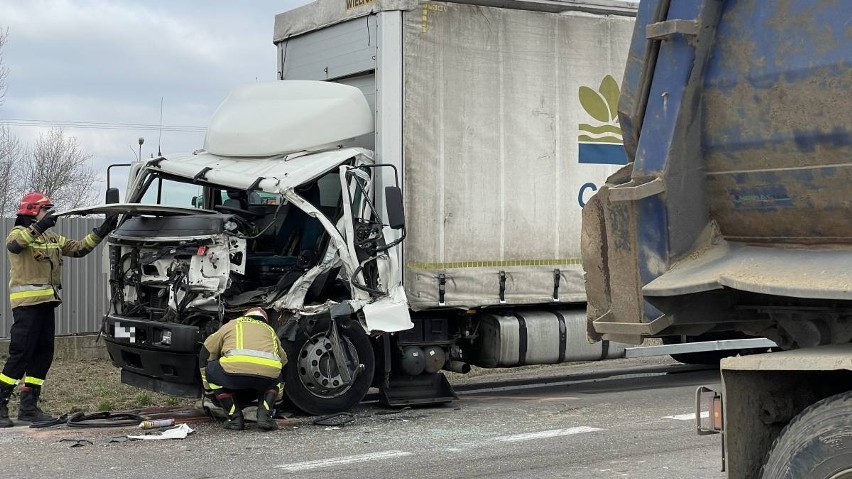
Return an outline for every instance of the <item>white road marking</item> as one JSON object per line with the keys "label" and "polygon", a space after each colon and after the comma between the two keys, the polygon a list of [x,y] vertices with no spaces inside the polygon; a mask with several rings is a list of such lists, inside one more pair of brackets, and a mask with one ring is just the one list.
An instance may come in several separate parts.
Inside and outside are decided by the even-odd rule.
{"label": "white road marking", "polygon": [[585,426],[562,429],[552,430],[521,434],[495,437],[495,438],[490,439],[494,441],[507,442],[515,442],[539,439],[593,432],[604,430],[603,429]]}
{"label": "white road marking", "polygon": [[380,452],[318,460],[301,462],[297,463],[283,464],[275,467],[286,472],[295,472],[313,469],[379,460],[395,458],[413,455],[412,452],[393,450]]}
{"label": "white road marking", "polygon": [[[693,420],[697,419],[695,413],[690,413],[688,414],[683,414],[679,415],[667,416],[663,417],[663,419],[671,419],[684,421]],[[704,410],[701,414],[701,418],[709,418],[709,412]]]}

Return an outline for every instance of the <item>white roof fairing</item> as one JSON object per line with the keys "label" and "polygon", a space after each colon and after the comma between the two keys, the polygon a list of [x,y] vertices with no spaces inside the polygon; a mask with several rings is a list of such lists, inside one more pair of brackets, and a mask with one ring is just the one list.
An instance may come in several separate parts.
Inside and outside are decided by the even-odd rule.
{"label": "white roof fairing", "polygon": [[204,150],[217,155],[232,157],[262,157],[308,150],[322,150],[334,147],[351,145],[350,140],[374,131],[373,113],[362,92],[355,87],[331,82],[285,80],[244,85],[234,88],[218,108],[211,119],[204,142]]}
{"label": "white roof fairing", "polygon": [[238,189],[246,189],[253,185],[258,178],[265,178],[258,183],[257,188],[270,193],[280,193],[310,181],[333,169],[354,157],[356,164],[372,163],[372,151],[360,148],[345,148],[302,155],[291,158],[280,156],[261,158],[241,158],[223,157],[204,152],[192,155],[167,158],[148,168],[188,179],[194,178],[206,168],[211,168],[202,175],[207,183]]}

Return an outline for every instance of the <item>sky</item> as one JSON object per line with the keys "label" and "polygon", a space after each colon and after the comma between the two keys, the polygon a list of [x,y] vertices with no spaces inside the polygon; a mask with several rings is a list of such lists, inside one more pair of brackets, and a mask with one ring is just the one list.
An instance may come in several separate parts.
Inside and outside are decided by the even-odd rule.
{"label": "sky", "polygon": [[[163,132],[159,141],[163,154],[193,151],[203,146],[204,128],[215,110],[231,88],[242,83],[276,80],[276,50],[272,42],[274,15],[309,2],[305,0],[253,0],[249,1],[199,0],[176,1],[162,0],[131,1],[127,0],[0,0],[0,28],[8,28],[8,39],[2,53],[8,72],[5,102],[0,108],[0,123],[5,122],[22,142],[31,144],[53,126],[62,125],[66,134],[75,136],[84,151],[91,155],[91,166],[105,177],[108,164],[133,162],[139,153],[138,138],[145,137],[140,156],[147,158],[158,151],[161,99]],[[72,127],[68,122],[83,122],[95,128]],[[126,181],[116,169],[113,183]],[[105,182],[99,183],[99,198],[103,198]],[[149,125],[148,129],[122,125]]]}

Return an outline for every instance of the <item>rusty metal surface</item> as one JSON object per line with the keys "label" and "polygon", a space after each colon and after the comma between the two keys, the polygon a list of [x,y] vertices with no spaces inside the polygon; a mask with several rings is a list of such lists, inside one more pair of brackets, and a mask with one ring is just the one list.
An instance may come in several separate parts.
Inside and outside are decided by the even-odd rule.
{"label": "rusty metal surface", "polygon": [[[99,246],[93,252],[82,258],[64,258],[62,277],[63,289],[61,293],[63,304],[56,310],[56,335],[65,335],[97,332],[100,328],[102,318],[106,310],[108,285],[102,262],[103,247]],[[2,304],[2,312],[0,316],[0,337],[7,338],[13,321],[8,294],[9,272],[8,253],[4,252],[0,257],[0,273],[2,277],[0,300]],[[60,218],[54,230],[58,233],[71,239],[79,240],[102,222],[103,218]],[[0,232],[4,239],[14,225],[14,218],[1,218],[0,223]]]}

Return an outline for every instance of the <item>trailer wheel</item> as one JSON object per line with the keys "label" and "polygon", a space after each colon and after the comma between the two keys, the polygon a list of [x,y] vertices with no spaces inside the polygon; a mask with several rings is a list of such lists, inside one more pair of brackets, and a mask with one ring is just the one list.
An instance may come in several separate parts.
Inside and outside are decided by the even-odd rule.
{"label": "trailer wheel", "polygon": [[831,479],[852,478],[852,416],[849,412],[852,408],[852,391],[831,396],[815,403],[802,411],[783,429],[771,448],[761,472],[761,477],[765,479],[788,478],[810,478]]}
{"label": "trailer wheel", "polygon": [[[355,380],[349,384],[342,384],[336,360],[325,331],[310,334],[300,329],[296,336],[296,341],[283,341],[282,345],[288,357],[288,361],[284,375],[284,391],[291,404],[303,412],[313,415],[321,415],[349,410],[360,402],[367,393],[372,382],[375,363],[373,350],[369,338],[359,324],[352,322],[337,325],[343,343],[355,365],[350,371],[350,376],[355,376]],[[358,363],[363,365],[364,369],[356,373]]]}

